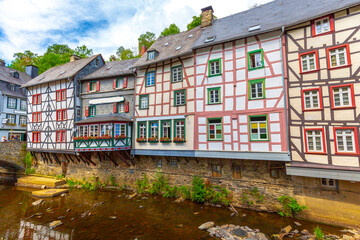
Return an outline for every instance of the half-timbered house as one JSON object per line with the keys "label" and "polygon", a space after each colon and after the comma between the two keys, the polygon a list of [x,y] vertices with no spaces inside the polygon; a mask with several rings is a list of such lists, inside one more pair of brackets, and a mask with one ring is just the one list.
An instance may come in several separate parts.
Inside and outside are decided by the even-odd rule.
{"label": "half-timbered house", "polygon": [[131,68],[138,59],[127,60],[108,62],[100,68],[85,77],[81,80],[82,120],[76,122],[77,134],[74,139],[76,152],[83,152],[98,151],[105,152],[109,158],[113,158],[106,152],[121,151],[117,153],[124,159],[129,158],[133,142],[134,99],[134,80],[136,75]]}
{"label": "half-timbered house", "polygon": [[[287,174],[292,175],[296,188],[303,196],[303,203],[314,210],[307,214],[313,214],[320,220],[332,219],[331,221],[351,224],[355,221],[359,222],[360,172],[359,134],[360,118],[360,1],[341,1],[331,0],[326,2],[320,1],[304,1],[300,10],[293,14],[304,16],[303,21],[298,21],[299,25],[288,27],[286,33],[286,48],[289,107],[289,123],[290,145],[292,161],[287,167]],[[312,10],[311,14],[300,14]],[[326,212],[322,209],[332,209]]]}
{"label": "half-timbered house", "polygon": [[[74,154],[74,144],[73,140],[74,134],[74,122],[81,119],[80,82],[82,78],[104,65],[104,61],[101,55],[96,55],[83,59],[73,55],[68,63],[51,68],[22,86],[27,89],[27,103],[28,107],[27,116],[28,120],[27,131],[28,133],[27,150],[32,152],[59,153],[67,153]],[[50,155],[41,154],[42,158]],[[54,160],[58,161],[58,157],[54,156]]]}

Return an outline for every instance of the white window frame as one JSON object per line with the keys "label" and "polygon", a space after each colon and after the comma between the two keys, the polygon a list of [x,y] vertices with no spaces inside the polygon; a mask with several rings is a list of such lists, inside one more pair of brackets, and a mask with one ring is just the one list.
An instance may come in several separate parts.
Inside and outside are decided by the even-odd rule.
{"label": "white window frame", "polygon": [[89,109],[89,116],[96,116],[96,106],[90,106]]}
{"label": "white window frame", "polygon": [[[259,82],[257,83],[253,83],[251,84],[250,82],[250,86],[251,94],[250,92],[251,99],[260,99],[264,98],[264,82]],[[255,86],[255,95],[257,96],[253,97],[253,86]],[[261,91],[259,92],[259,87],[258,84],[261,84]],[[260,92],[261,94],[261,96],[259,96],[259,94]]]}
{"label": "white window frame", "polygon": [[101,132],[100,130],[100,136],[109,135],[109,136],[113,135],[111,133],[111,128],[110,124],[106,123],[107,124],[101,124],[100,127]]}
{"label": "white window frame", "polygon": [[163,121],[165,122],[161,122],[162,126],[162,137],[167,138],[171,138],[171,122],[169,121]]}
{"label": "white window frame", "polygon": [[217,104],[221,103],[221,93],[220,95],[221,90],[220,88],[216,88],[215,89],[211,89],[207,90],[209,91],[208,95],[209,99],[209,104]]}
{"label": "white window frame", "polygon": [[[158,132],[159,134],[159,124],[156,120],[155,122],[150,122],[150,137],[153,138],[157,138],[159,137]],[[156,125],[153,125],[154,124]]]}
{"label": "white window frame", "polygon": [[182,73],[182,66],[175,66],[177,67],[173,67],[172,70],[172,82],[181,82],[183,80]]}
{"label": "white window frame", "polygon": [[[338,128],[336,129],[335,130],[335,138],[337,150],[338,153],[356,153],[355,138],[355,136],[354,129]],[[348,144],[347,137],[350,137],[351,139],[351,144],[352,150],[349,150],[349,146],[350,147]],[[339,150],[339,144],[341,141],[344,148],[343,150]],[[346,131],[350,131],[350,133],[346,133]],[[341,131],[341,133],[338,133],[338,131]]]}
{"label": "white window frame", "polygon": [[99,136],[99,125],[97,124],[93,125],[89,125],[89,136],[95,137]]}
{"label": "white window frame", "polygon": [[184,119],[180,119],[178,120],[174,120],[175,124],[175,136],[173,137],[181,138],[185,139],[185,121]]}
{"label": "white window frame", "polygon": [[155,51],[149,51],[147,54],[147,60],[151,60],[155,58]]}
{"label": "white window frame", "polygon": [[[304,104],[304,108],[305,110],[312,109],[317,109],[321,108],[320,99],[320,93],[319,89],[315,89],[317,90],[308,90],[303,91]],[[314,106],[315,100],[316,98],[318,106],[316,107]],[[307,107],[307,99],[309,100],[310,106],[311,107]],[[317,93],[314,93],[315,92]],[[306,95],[307,94],[309,95]]]}
{"label": "white window frame", "polygon": [[78,135],[80,137],[87,137],[88,135],[88,125],[82,125],[84,126],[79,126]]}
{"label": "white window frame", "polygon": [[118,109],[118,113],[122,113],[125,112],[125,106],[124,102],[121,102],[117,104]]}
{"label": "white window frame", "polygon": [[[249,122],[250,124],[250,140],[253,141],[268,141],[269,139],[269,134],[268,127],[267,116],[250,116]],[[265,129],[266,136],[267,136],[265,140],[265,138],[261,138],[261,134],[265,134],[262,132],[261,131],[262,127],[259,126],[262,124],[265,123],[266,128]],[[257,133],[252,133],[252,125],[255,124],[256,124],[257,127],[255,128],[257,131]],[[253,120],[252,122],[251,118],[255,118],[256,117],[263,117],[266,119],[264,120]],[[253,137],[255,136],[256,138]]]}
{"label": "white window frame", "polygon": [[217,61],[211,61],[209,65],[210,67],[210,76],[221,74],[220,65],[220,60],[215,60]]}
{"label": "white window frame", "polygon": [[185,95],[185,90],[178,90],[180,91],[176,91],[175,94],[175,106],[185,105],[186,103],[186,98],[185,100],[186,93]]}
{"label": "white window frame", "polygon": [[147,126],[146,122],[142,122],[138,124],[139,128],[139,138],[145,138],[146,140],[146,124]]}
{"label": "white window frame", "polygon": [[[306,139],[305,139],[308,153],[314,152],[316,153],[321,152],[321,153],[325,152],[324,148],[324,144],[323,133],[324,130],[319,129],[317,130],[305,130],[306,134]],[[314,149],[312,150],[310,150],[310,144],[309,139],[312,139]],[[320,149],[319,146],[317,144],[317,138],[321,139],[320,140]],[[319,135],[316,134],[316,132],[319,132]]]}
{"label": "white window frame", "polygon": [[[345,86],[341,87],[336,87],[332,88],[333,100],[333,105],[335,108],[342,107],[351,107],[353,103],[352,102],[352,91],[351,86]],[[348,96],[349,104],[347,105],[344,104],[344,94],[348,94]],[[340,105],[336,105],[335,96],[335,95],[339,95]],[[334,89],[339,89],[339,92],[335,93]],[[347,88],[347,90],[345,91],[343,91],[343,88]]]}
{"label": "white window frame", "polygon": [[[334,68],[343,66],[347,66],[348,65],[347,52],[347,47],[340,47],[338,48],[334,48],[329,50],[329,58],[330,68]],[[343,54],[344,62],[342,65],[340,62],[340,55]],[[336,60],[336,65],[333,66],[332,63],[332,57],[334,56]],[[340,50],[345,50],[342,52],[340,52]]]}
{"label": "white window frame", "polygon": [[124,79],[122,78],[118,79],[116,81],[116,89],[121,89],[125,87],[123,87]]}
{"label": "white window frame", "polygon": [[[301,55],[301,68],[302,72],[307,72],[317,70],[318,68],[317,69],[316,53],[312,52],[312,53]],[[311,66],[310,62],[313,61],[313,68],[311,68]],[[306,69],[303,68],[306,66]]]}
{"label": "white window frame", "polygon": [[321,187],[326,189],[333,190],[337,189],[337,181],[336,179],[332,179],[322,178],[320,179],[321,185]]}
{"label": "white window frame", "polygon": [[[331,30],[330,18],[328,17],[324,17],[326,18],[322,18],[314,21],[315,33],[317,35],[322,34],[328,32],[332,31]],[[325,24],[324,21],[327,20],[327,23],[328,29],[325,28]],[[320,26],[320,29],[317,28],[317,26]],[[320,23],[320,25],[318,25],[316,24]]]}
{"label": "white window frame", "polygon": [[16,122],[16,115],[12,114],[7,114],[7,116],[6,116],[9,121],[8,122],[12,124],[15,124]]}
{"label": "white window frame", "polygon": [[10,109],[16,109],[16,107],[17,99],[15,98],[8,97],[8,106],[6,106]]}
{"label": "white window frame", "polygon": [[25,100],[20,100],[20,110],[22,110],[26,111],[27,109],[27,101]]}
{"label": "white window frame", "polygon": [[22,125],[26,125],[27,123],[27,117],[22,115],[20,115],[19,118],[19,124]]}
{"label": "white window frame", "polygon": [[140,96],[140,109],[145,109],[149,108],[149,96]]}
{"label": "white window frame", "polygon": [[115,124],[114,135],[116,136],[125,135],[126,137],[126,123],[117,123]]}

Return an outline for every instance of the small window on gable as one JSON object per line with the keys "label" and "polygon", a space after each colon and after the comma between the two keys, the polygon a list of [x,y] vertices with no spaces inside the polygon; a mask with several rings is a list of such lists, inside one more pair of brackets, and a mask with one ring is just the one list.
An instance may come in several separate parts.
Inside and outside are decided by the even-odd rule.
{"label": "small window on gable", "polygon": [[155,51],[151,51],[147,52],[147,60],[151,60],[155,58]]}
{"label": "small window on gable", "polygon": [[18,78],[17,79],[19,78],[19,73],[18,72],[14,72],[13,74],[14,78]]}
{"label": "small window on gable", "polygon": [[331,15],[329,16],[324,17],[314,20],[312,24],[312,30],[313,36],[315,36],[325,34],[334,31],[334,23],[333,16]]}
{"label": "small window on gable", "polygon": [[261,68],[265,68],[264,67],[263,50],[261,49],[249,52],[248,53],[248,68],[249,70],[253,70]]}

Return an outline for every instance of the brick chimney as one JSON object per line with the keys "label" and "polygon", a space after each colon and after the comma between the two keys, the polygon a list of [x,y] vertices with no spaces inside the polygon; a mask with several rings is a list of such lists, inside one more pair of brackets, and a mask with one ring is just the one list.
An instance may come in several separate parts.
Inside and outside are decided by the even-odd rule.
{"label": "brick chimney", "polygon": [[82,59],[81,57],[73,54],[73,55],[70,56],[70,62],[71,62]]}
{"label": "brick chimney", "polygon": [[145,45],[141,46],[141,57],[147,50],[147,49]]}
{"label": "brick chimney", "polygon": [[213,17],[213,11],[214,13],[212,6],[207,6],[209,7],[206,7],[200,10],[202,11],[201,16],[201,27],[206,27],[212,25]]}
{"label": "brick chimney", "polygon": [[25,68],[25,70],[26,74],[30,76],[32,78],[34,78],[38,76],[38,67],[37,67],[33,65],[27,65]]}
{"label": "brick chimney", "polygon": [[5,66],[5,61],[1,59],[0,60],[0,66]]}

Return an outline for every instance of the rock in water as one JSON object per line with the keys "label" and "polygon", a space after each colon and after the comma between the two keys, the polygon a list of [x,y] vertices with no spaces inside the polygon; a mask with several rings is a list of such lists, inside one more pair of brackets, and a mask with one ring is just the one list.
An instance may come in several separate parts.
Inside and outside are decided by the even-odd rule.
{"label": "rock in water", "polygon": [[257,233],[256,236],[257,239],[260,240],[268,240],[268,238],[264,235],[266,234],[261,233]]}
{"label": "rock in water", "polygon": [[129,199],[135,198],[134,197],[138,194],[136,193],[135,193],[131,195],[130,194]]}
{"label": "rock in water", "polygon": [[36,206],[42,203],[44,201],[41,199],[39,200],[38,200],[32,203],[33,206]]}
{"label": "rock in water", "polygon": [[286,233],[287,235],[292,229],[293,228],[289,225],[281,230],[283,231],[282,232]]}
{"label": "rock in water", "polygon": [[113,220],[117,219],[117,217],[115,216],[110,216],[109,218]]}
{"label": "rock in water", "polygon": [[232,231],[233,236],[234,235],[240,237],[246,237],[248,235],[246,231],[245,231],[240,228],[238,228]]}
{"label": "rock in water", "polygon": [[214,222],[207,222],[205,223],[204,223],[201,225],[199,227],[200,230],[206,230],[213,227],[215,225]]}
{"label": "rock in water", "polygon": [[300,226],[302,225],[298,222],[294,222],[295,225],[299,227]]}
{"label": "rock in water", "polygon": [[52,229],[62,224],[63,223],[59,220],[58,220],[51,222],[49,225],[50,228]]}
{"label": "rock in water", "polygon": [[305,229],[301,231],[301,234],[305,235],[309,235],[309,231]]}

